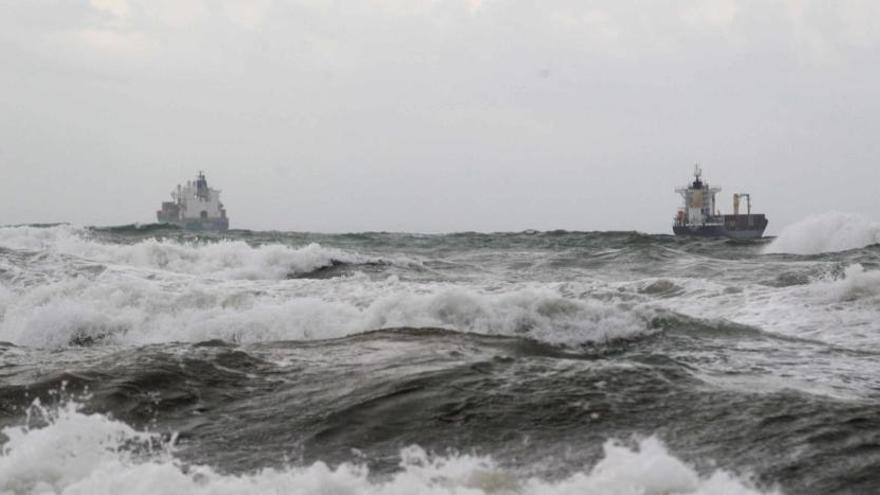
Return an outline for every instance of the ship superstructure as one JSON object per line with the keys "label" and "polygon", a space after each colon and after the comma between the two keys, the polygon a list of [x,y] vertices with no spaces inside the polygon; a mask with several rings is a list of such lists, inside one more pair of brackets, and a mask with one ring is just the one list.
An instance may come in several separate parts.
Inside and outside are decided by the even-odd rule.
{"label": "ship superstructure", "polygon": [[162,209],[157,212],[158,222],[174,224],[186,229],[195,230],[207,230],[224,231],[228,229],[229,223],[224,206],[220,200],[220,191],[209,187],[204,173],[200,171],[197,176],[195,181],[189,181],[184,185],[180,185],[171,193],[172,201],[162,203]]}
{"label": "ship superstructure", "polygon": [[[676,235],[691,235],[713,237],[750,238],[758,238],[762,236],[768,222],[765,214],[751,213],[751,196],[747,193],[738,193],[733,195],[734,215],[722,215],[716,207],[716,194],[721,191],[721,187],[712,187],[706,182],[702,180],[702,169],[696,164],[694,172],[694,181],[683,188],[677,188],[676,192],[682,195],[685,205],[679,209],[673,223],[673,230]],[[747,204],[747,210],[745,215],[739,214],[741,199],[745,199]]]}

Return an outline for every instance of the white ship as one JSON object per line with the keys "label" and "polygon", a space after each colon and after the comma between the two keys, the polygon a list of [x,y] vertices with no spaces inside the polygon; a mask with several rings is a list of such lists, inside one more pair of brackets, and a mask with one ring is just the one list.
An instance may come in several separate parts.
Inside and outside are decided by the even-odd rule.
{"label": "white ship", "polygon": [[201,230],[224,231],[228,230],[229,224],[225,209],[219,197],[221,191],[209,187],[204,173],[200,171],[195,181],[189,181],[184,185],[178,185],[175,191],[171,193],[172,201],[162,203],[162,209],[157,212],[157,218],[159,222],[173,224],[189,230]]}

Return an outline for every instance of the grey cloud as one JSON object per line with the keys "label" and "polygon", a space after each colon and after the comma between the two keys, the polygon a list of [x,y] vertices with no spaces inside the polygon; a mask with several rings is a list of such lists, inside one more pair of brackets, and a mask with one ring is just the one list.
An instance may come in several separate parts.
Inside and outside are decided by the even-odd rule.
{"label": "grey cloud", "polygon": [[878,42],[877,7],[868,2],[652,2],[649,8],[634,2],[422,1],[125,2],[125,7],[96,8],[85,2],[14,2],[0,21],[0,54],[11,69],[0,75],[0,132],[6,137],[0,149],[0,223],[64,220],[90,224],[147,222],[173,185],[202,168],[223,192],[234,226],[312,230],[498,230],[539,228],[667,230],[679,198],[671,190],[686,179],[692,162],[701,161],[710,179],[725,186],[724,196],[748,189],[775,230],[808,214],[837,208],[877,216],[878,70],[871,61]]}

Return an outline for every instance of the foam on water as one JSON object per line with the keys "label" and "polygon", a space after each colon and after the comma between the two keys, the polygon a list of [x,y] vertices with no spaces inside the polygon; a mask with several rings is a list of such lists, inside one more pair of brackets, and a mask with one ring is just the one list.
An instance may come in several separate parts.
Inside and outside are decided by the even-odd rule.
{"label": "foam on water", "polygon": [[[436,327],[468,332],[524,336],[552,343],[574,344],[632,337],[648,331],[645,318],[632,311],[610,304],[563,295],[558,285],[537,283],[476,285],[401,281],[393,276],[376,282],[363,274],[324,280],[285,280],[289,272],[308,272],[342,259],[350,263],[370,262],[371,258],[314,244],[298,249],[278,244],[253,247],[239,241],[192,245],[149,239],[131,245],[102,243],[87,238],[82,230],[67,226],[47,228],[20,227],[0,229],[0,247],[51,253],[32,264],[18,266],[14,284],[0,291],[0,338],[23,346],[52,347],[100,342],[139,344],[175,341],[197,341],[217,338],[239,342],[336,338],[370,330],[397,327]],[[103,264],[100,271],[79,272],[72,267],[85,261]]]}
{"label": "foam on water", "polygon": [[381,260],[358,254],[313,244],[298,248],[277,244],[271,244],[253,247],[242,241],[221,241],[209,243],[181,243],[170,240],[147,239],[132,245],[102,243],[89,239],[87,231],[70,226],[64,225],[50,228],[24,227],[0,228],[0,247],[23,250],[35,250],[78,257],[101,263],[130,266],[211,277],[220,279],[273,280],[283,279],[291,275],[308,273],[336,262],[355,264],[376,262]]}
{"label": "foam on water", "polygon": [[0,281],[0,321],[2,321],[4,315],[8,304],[13,300],[14,296],[13,292],[7,288]]}
{"label": "foam on water", "polygon": [[18,290],[13,296],[5,296],[5,311],[0,314],[0,340],[37,347],[60,347],[75,343],[103,341],[131,344],[219,339],[240,342],[334,338],[376,329],[400,327],[436,327],[468,332],[529,337],[556,344],[576,344],[634,337],[649,332],[647,315],[612,303],[566,298],[557,287],[535,284],[512,285],[500,294],[482,288],[406,282],[393,277],[377,282],[363,276],[321,281],[247,282],[209,283],[193,278],[150,279],[132,275],[126,270],[111,270],[100,275],[97,280],[73,279]]}
{"label": "foam on water", "polygon": [[838,212],[830,212],[820,215],[812,216],[784,228],[774,241],[766,248],[765,253],[816,254],[862,248],[874,244],[880,243],[880,224],[862,215]]}
{"label": "foam on water", "polygon": [[369,470],[361,464],[344,464],[333,468],[319,461],[311,465],[269,469],[238,476],[221,474],[208,466],[186,465],[173,457],[173,445],[161,441],[157,436],[136,431],[127,425],[98,414],[86,415],[70,403],[47,416],[48,423],[41,427],[4,428],[1,433],[8,439],[0,452],[0,494],[40,494],[44,493],[101,495],[118,493],[154,495],[187,493],[198,494],[261,494],[266,493],[348,495],[365,494],[386,495],[435,494],[581,494],[586,493],[631,495],[702,494],[723,495],[764,493],[720,469],[709,476],[701,476],[690,466],[673,456],[657,438],[644,439],[634,451],[612,440],[604,444],[604,458],[594,466],[560,481],[521,477],[515,470],[502,468],[492,458],[467,455],[434,456],[415,446],[401,450],[400,471],[390,476],[371,479]]}
{"label": "foam on water", "polygon": [[809,286],[807,290],[812,293],[816,299],[831,302],[860,302],[867,303],[871,307],[878,308],[880,301],[880,271],[868,271],[860,264],[855,264],[845,268],[843,279],[830,279],[822,280]]}
{"label": "foam on water", "polygon": [[[553,344],[576,344],[635,337],[649,333],[653,308],[661,308],[699,318],[723,319],[790,336],[813,338],[836,344],[867,344],[880,349],[878,290],[878,274],[858,266],[849,268],[841,279],[839,270],[789,286],[768,286],[759,279],[731,282],[721,277],[667,277],[624,282],[602,281],[602,271],[592,280],[587,273],[569,283],[507,282],[492,272],[469,278],[467,282],[409,281],[390,276],[381,281],[357,274],[323,280],[285,280],[287,274],[314,270],[338,260],[369,262],[371,258],[343,250],[312,245],[296,249],[279,243],[253,247],[241,241],[193,244],[147,239],[131,245],[103,243],[89,238],[87,232],[68,225],[48,228],[0,228],[0,246],[22,251],[9,253],[0,278],[0,339],[28,346],[51,347],[102,342],[132,344],[219,339],[240,342],[336,338],[376,329],[396,327],[436,327],[468,332],[529,337]],[[820,217],[850,228],[841,230],[838,239],[870,239],[868,220],[849,221],[831,214]],[[785,245],[802,236],[815,243],[811,228],[789,230],[776,241]],[[44,254],[31,255],[23,251],[30,249]],[[90,271],[88,264],[103,263]]]}
{"label": "foam on water", "polygon": [[[817,271],[817,275],[801,284],[779,287],[754,282],[731,284],[727,281],[692,278],[672,278],[666,281],[679,289],[675,297],[666,298],[641,290],[642,294],[650,299],[651,305],[701,319],[727,321],[751,326],[773,334],[816,340],[843,347],[880,350],[880,271],[867,269],[858,263],[839,270]],[[650,286],[651,280],[615,284],[634,292],[645,286]]]}

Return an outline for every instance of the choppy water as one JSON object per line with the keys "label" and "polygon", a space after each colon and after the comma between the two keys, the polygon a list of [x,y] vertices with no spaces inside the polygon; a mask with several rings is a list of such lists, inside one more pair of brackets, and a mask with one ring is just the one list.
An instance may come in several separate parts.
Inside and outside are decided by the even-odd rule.
{"label": "choppy water", "polygon": [[65,226],[0,228],[0,470],[0,493],[317,493],[326,494],[497,493],[723,494],[744,493],[827,494],[880,493],[880,227],[847,215],[826,215],[790,228],[774,241],[691,240],[634,233],[543,232],[439,235],[377,234],[320,235],[238,231],[222,235],[195,235],[158,227],[93,229]]}

